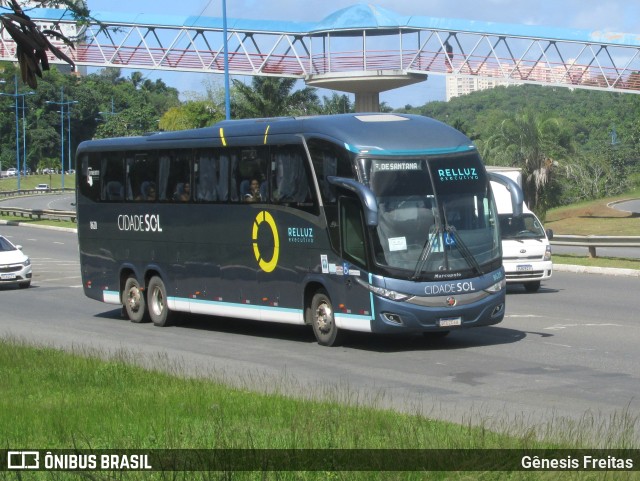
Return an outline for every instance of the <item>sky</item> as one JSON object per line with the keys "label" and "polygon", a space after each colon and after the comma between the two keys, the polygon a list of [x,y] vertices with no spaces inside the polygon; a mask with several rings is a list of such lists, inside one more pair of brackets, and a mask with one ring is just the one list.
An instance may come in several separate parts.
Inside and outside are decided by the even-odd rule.
{"label": "sky", "polygon": [[[260,19],[316,22],[343,8],[359,3],[368,3],[385,8],[403,16],[416,15],[443,18],[458,18],[470,20],[628,33],[640,33],[640,2],[633,0],[485,0],[381,0],[370,2],[363,2],[344,0],[226,0],[227,18]],[[222,0],[87,0],[89,8],[94,11],[168,14],[174,11],[182,15],[222,16]],[[432,76],[424,83],[380,93],[380,100],[395,108],[409,104],[418,106],[433,100],[445,100],[444,76]],[[189,91],[201,91],[205,75],[192,73],[144,72],[152,79],[161,78],[169,85],[178,88],[183,95]],[[320,95],[331,95],[326,91],[320,91]]]}

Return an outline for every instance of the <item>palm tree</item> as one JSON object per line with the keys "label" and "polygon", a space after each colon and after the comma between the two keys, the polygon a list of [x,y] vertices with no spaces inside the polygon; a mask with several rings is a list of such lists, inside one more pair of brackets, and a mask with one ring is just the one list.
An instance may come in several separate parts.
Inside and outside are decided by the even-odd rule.
{"label": "palm tree", "polygon": [[331,97],[323,96],[323,104],[321,110],[323,114],[339,114],[346,113],[354,111],[354,107],[348,96],[345,94],[340,95],[340,94],[333,92]]}
{"label": "palm tree", "polygon": [[234,102],[233,108],[235,118],[258,118],[297,115],[304,115],[315,113],[319,110],[319,101],[314,89],[306,87],[292,92],[297,79],[270,77],[253,77],[250,87],[236,79],[232,80],[235,90],[233,98]]}
{"label": "palm tree", "polygon": [[484,156],[487,162],[521,168],[523,177],[523,190],[528,206],[543,218],[546,211],[549,206],[548,186],[552,181],[554,167],[574,150],[569,132],[560,120],[531,110],[527,110],[508,117],[502,121],[499,132],[487,141],[485,148]]}

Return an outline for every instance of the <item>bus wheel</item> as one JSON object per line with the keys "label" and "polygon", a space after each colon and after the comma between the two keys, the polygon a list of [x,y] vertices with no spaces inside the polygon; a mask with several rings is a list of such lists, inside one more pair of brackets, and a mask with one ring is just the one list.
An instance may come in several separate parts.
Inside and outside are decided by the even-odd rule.
{"label": "bus wheel", "polygon": [[325,291],[320,290],[312,298],[310,310],[311,322],[316,339],[320,345],[329,346],[336,346],[341,344],[344,339],[344,332],[338,329],[335,323],[334,313],[331,301]]}
{"label": "bus wheel", "polygon": [[135,277],[132,276],[127,278],[124,289],[122,293],[122,303],[127,315],[131,322],[139,323],[147,320],[146,315],[146,304],[143,290]]}
{"label": "bus wheel", "polygon": [[168,307],[167,302],[167,297],[165,285],[160,277],[154,275],[149,282],[147,292],[147,298],[150,318],[156,326],[164,327],[172,325],[173,321],[173,314]]}

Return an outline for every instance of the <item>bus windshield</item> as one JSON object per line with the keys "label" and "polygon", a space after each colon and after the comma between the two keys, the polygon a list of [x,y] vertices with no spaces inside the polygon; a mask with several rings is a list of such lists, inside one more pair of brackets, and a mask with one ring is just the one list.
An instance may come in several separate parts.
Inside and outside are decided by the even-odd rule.
{"label": "bus windshield", "polygon": [[362,163],[364,174],[378,201],[378,225],[373,234],[374,258],[379,267],[400,271],[399,275],[413,280],[453,277],[455,273],[472,272],[478,275],[485,273],[487,264],[499,260],[501,254],[496,211],[488,181],[477,153],[467,152],[462,154],[432,157],[393,159],[363,159]]}

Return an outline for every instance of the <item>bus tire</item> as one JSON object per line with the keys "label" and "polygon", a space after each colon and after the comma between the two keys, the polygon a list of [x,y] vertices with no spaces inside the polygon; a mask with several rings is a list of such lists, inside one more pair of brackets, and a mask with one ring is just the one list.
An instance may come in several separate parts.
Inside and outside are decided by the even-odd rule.
{"label": "bus tire", "polygon": [[318,344],[325,346],[338,346],[344,341],[344,332],[336,326],[334,313],[331,301],[327,293],[323,290],[319,290],[312,298],[309,313],[310,318],[309,320],[313,328],[314,334],[317,340]]}
{"label": "bus tire", "polygon": [[149,282],[147,292],[147,298],[149,314],[155,326],[164,327],[172,325],[174,318],[174,313],[169,308],[167,304],[167,297],[166,288],[161,278],[157,276],[153,276]]}
{"label": "bus tire", "polygon": [[131,276],[126,280],[124,289],[122,293],[122,303],[127,316],[131,322],[138,323],[149,321],[148,320],[146,309],[146,302],[143,290],[135,277]]}

